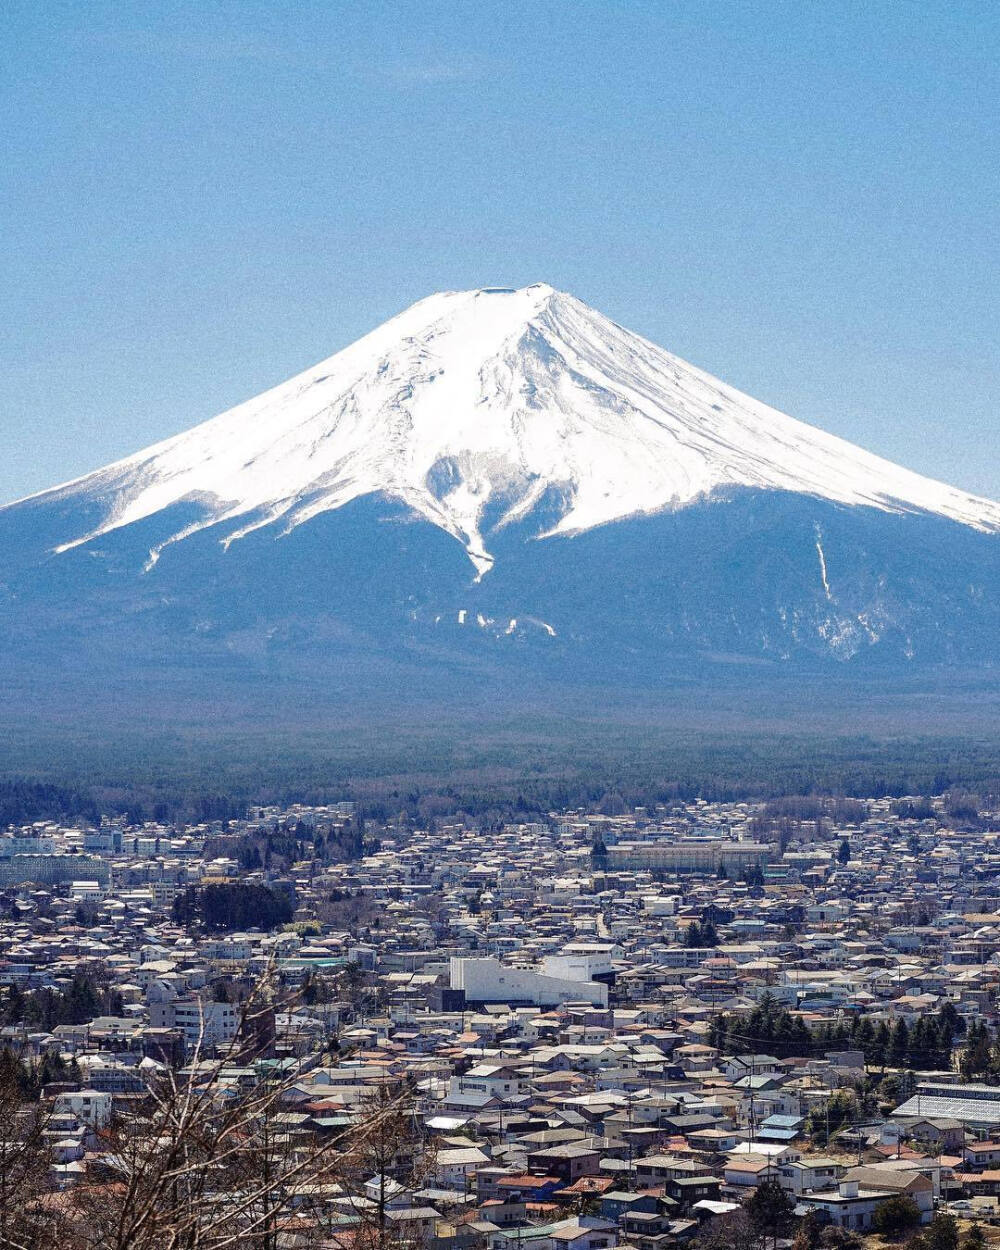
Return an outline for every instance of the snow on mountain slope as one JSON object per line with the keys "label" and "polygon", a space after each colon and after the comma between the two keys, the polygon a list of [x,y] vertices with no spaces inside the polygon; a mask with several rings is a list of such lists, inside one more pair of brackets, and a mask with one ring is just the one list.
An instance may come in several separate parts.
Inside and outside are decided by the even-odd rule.
{"label": "snow on mountain slope", "polygon": [[[60,547],[61,551],[190,499],[202,504],[203,517],[166,540],[174,543],[207,526],[224,521],[223,547],[270,523],[287,530],[361,496],[380,492],[396,498],[462,542],[480,577],[493,565],[489,535],[556,497],[560,507],[548,533],[576,533],[629,516],[679,508],[732,486],[788,491],[885,511],[933,513],[984,531],[1000,531],[1000,505],[919,476],[759,403],[619,326],[570,296],[541,284],[518,290],[494,289],[434,295],[416,304],[327,361],[197,427],[44,495],[89,497],[104,508],[103,523]],[[162,546],[151,550],[147,569],[157,561]]]}

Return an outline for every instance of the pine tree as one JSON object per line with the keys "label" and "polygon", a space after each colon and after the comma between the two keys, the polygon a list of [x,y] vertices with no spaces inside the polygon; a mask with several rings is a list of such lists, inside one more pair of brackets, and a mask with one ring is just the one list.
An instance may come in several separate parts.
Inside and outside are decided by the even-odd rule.
{"label": "pine tree", "polygon": [[744,1204],[744,1208],[752,1224],[763,1234],[771,1237],[773,1246],[777,1245],[778,1238],[787,1232],[792,1222],[794,1205],[791,1199],[776,1180],[770,1179],[760,1184]]}
{"label": "pine tree", "polygon": [[939,1211],[922,1234],[927,1250],[958,1250],[959,1242],[959,1231],[957,1222],[953,1216],[945,1212]]}
{"label": "pine tree", "polygon": [[879,1064],[883,1071],[891,1056],[891,1034],[887,1023],[883,1020],[878,1023],[872,1042],[873,1055],[872,1062]]}
{"label": "pine tree", "polygon": [[966,1045],[959,1059],[959,1071],[966,1080],[970,1080],[977,1076],[985,1075],[990,1069],[992,1058],[987,1031],[984,1022],[974,1021],[969,1027],[966,1040]]}
{"label": "pine tree", "polygon": [[896,1023],[892,1032],[890,1053],[893,1064],[902,1065],[906,1061],[909,1045],[909,1031],[904,1019],[900,1018]]}
{"label": "pine tree", "polygon": [[961,1242],[961,1250],[985,1250],[987,1243],[986,1239],[981,1227],[974,1222],[971,1227],[967,1230]]}

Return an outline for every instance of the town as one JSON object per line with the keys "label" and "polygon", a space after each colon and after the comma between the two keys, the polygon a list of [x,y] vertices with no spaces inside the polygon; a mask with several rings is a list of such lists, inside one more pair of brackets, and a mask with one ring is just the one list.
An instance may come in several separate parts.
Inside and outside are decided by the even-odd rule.
{"label": "town", "polygon": [[1000,1223],[1000,810],[995,802],[954,793],[894,799],[787,798],[768,803],[678,803],[647,809],[553,812],[544,820],[479,828],[473,820],[418,826],[368,818],[355,805],[253,807],[241,819],[179,825],[47,821],[10,829],[0,838],[0,1182],[8,1186],[11,1144],[34,1142],[37,1165],[19,1201],[19,1217],[48,1228],[133,1188],[136,1166],[121,1146],[151,1121],[149,1098],[198,1090],[205,1115],[241,1115],[239,1137],[248,1141],[265,1120],[283,1167],[260,1191],[270,1199],[257,1217],[235,1195],[228,1171],[205,1172],[195,1221],[210,1217],[244,1230],[236,1245],[518,1250],[853,1246],[878,1235],[938,1250],[989,1243]]}

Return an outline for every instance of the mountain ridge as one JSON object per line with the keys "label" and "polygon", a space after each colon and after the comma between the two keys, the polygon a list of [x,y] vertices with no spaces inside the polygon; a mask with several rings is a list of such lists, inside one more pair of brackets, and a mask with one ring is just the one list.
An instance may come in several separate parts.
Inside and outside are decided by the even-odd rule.
{"label": "mountain ridge", "polygon": [[[166,538],[164,545],[180,542],[205,525],[234,522],[221,541],[225,549],[260,526],[278,525],[285,531],[374,490],[397,498],[461,542],[479,577],[495,562],[483,529],[499,531],[546,503],[551,524],[535,537],[579,533],[626,517],[672,510],[734,487],[796,491],[841,503],[936,513],[986,531],[1000,531],[1000,505],[917,475],[748,397],[544,283],[520,289],[492,288],[428,296],[325,361],[179,435],[28,499],[89,497],[108,509],[102,523],[58,546],[61,553],[186,499],[203,506],[205,516]],[[163,546],[151,549],[145,571],[157,563]]]}
{"label": "mountain ridge", "polygon": [[359,675],[353,690],[393,689],[402,671],[427,690],[455,681],[469,699],[487,684],[544,682],[547,690],[615,682],[621,689],[668,687],[683,669],[709,660],[718,681],[741,663],[961,664],[991,671],[1000,665],[1000,505],[912,473],[766,406],[624,329],[568,295],[540,285],[431,295],[332,357],[209,421],[85,476],[0,509],[0,618],[10,671],[114,670],[139,676],[152,664],[195,674],[224,671],[252,684],[291,670],[332,688],[348,671]]}

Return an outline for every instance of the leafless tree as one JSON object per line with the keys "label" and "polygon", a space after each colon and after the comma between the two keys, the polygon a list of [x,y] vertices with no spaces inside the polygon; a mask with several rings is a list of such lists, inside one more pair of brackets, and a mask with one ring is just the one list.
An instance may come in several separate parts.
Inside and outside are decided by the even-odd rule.
{"label": "leafless tree", "polygon": [[8,1050],[0,1056],[0,1250],[44,1250],[59,1243],[62,1219],[53,1191],[50,1154],[45,1135],[49,1117],[42,1107],[27,1100],[20,1081],[20,1064]]}
{"label": "leafless tree", "polygon": [[766,1239],[764,1234],[752,1221],[746,1211],[742,1209],[714,1217],[708,1220],[699,1233],[697,1243],[701,1250],[764,1250]]}
{"label": "leafless tree", "polygon": [[342,1142],[342,1150],[337,1161],[337,1180],[349,1200],[348,1204],[355,1221],[352,1240],[356,1250],[388,1250],[401,1244],[414,1245],[419,1239],[393,1219],[393,1207],[397,1196],[413,1205],[413,1195],[426,1181],[433,1167],[434,1153],[421,1130],[415,1115],[413,1101],[404,1085],[387,1080],[374,1088],[370,1097],[363,1102],[358,1123]]}
{"label": "leafless tree", "polygon": [[238,1035],[221,1056],[205,1060],[200,1042],[189,1065],[179,1073],[163,1069],[128,1115],[118,1118],[104,1135],[104,1179],[90,1179],[72,1192],[73,1235],[58,1243],[65,1250],[276,1250],[279,1244],[319,1245],[327,1231],[316,1213],[319,1198],[341,1184],[340,1177],[354,1176],[356,1163],[373,1140],[392,1133],[410,1096],[397,1090],[363,1110],[347,1141],[289,1132],[283,1122],[286,1096],[302,1074],[302,1065],[276,1066],[265,1058],[275,1003],[273,981],[266,979],[244,1004]]}

